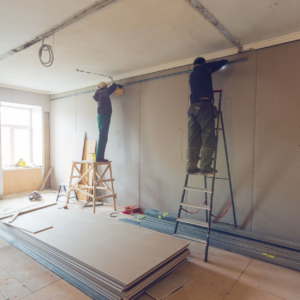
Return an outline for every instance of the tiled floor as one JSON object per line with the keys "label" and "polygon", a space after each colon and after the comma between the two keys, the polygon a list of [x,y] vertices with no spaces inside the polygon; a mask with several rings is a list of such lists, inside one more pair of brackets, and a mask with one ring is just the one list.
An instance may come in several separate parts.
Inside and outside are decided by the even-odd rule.
{"label": "tiled floor", "polygon": [[[190,244],[191,255],[188,263],[178,271],[194,279],[192,283],[171,297],[170,300],[194,300],[198,299],[209,300],[276,300],[280,299],[291,300],[300,300],[300,273],[253,259],[211,247],[209,254],[209,262],[204,264],[203,260],[205,246],[194,243]],[[10,300],[22,299],[27,300],[72,300],[84,300],[90,298],[45,268],[5,241],[0,239],[0,286],[4,289]],[[18,205],[18,199],[0,201],[0,214],[3,213],[3,207],[7,207],[5,212],[14,210]],[[110,204],[97,208],[97,213],[108,217],[112,210]],[[50,202],[55,195],[50,193],[44,197]],[[5,299],[0,291],[0,300]],[[23,206],[29,203],[23,199]],[[125,217],[121,213],[119,217]],[[86,209],[90,211],[91,207]]]}

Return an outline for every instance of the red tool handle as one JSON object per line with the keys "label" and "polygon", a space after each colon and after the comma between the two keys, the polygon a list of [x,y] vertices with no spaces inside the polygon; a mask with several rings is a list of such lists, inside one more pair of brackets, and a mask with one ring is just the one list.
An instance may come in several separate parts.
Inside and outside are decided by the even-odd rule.
{"label": "red tool handle", "polygon": [[223,92],[223,90],[215,90],[214,93],[219,93]]}

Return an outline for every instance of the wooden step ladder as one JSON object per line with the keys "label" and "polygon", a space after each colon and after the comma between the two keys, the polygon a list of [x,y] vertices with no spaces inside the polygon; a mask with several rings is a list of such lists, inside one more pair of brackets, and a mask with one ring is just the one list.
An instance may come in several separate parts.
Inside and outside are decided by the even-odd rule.
{"label": "wooden step ladder", "polygon": [[[81,161],[73,161],[72,164],[71,174],[69,183],[69,187],[67,191],[67,196],[66,205],[67,205],[70,192],[73,191],[77,192],[77,191],[87,195],[92,198],[93,204],[93,213],[97,212],[96,211],[96,201],[101,200],[112,197],[113,199],[113,203],[114,211],[116,211],[116,198],[117,196],[114,191],[114,186],[113,184],[114,180],[112,177],[111,161],[105,162],[95,162],[87,160]],[[104,190],[108,191],[108,195],[103,195],[97,196],[97,190]],[[81,169],[81,164],[87,164],[87,169],[82,175]],[[100,176],[97,170],[97,166],[103,166],[104,169]],[[93,179],[93,184],[91,187],[89,184],[89,180],[90,172],[92,173]],[[82,182],[86,185],[79,188],[79,182]],[[107,173],[110,178],[104,178]],[[73,183],[73,179],[77,180]],[[109,188],[108,183],[111,183]],[[87,191],[92,190],[92,193]]]}

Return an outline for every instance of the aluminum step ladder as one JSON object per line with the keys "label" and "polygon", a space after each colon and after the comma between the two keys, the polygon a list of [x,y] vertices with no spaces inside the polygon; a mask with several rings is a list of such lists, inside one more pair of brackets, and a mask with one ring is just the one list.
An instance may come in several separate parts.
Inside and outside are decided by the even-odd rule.
{"label": "aluminum step ladder", "polygon": [[[233,195],[231,179],[228,156],[225,133],[223,118],[221,108],[222,94],[223,90],[217,90],[213,93],[219,93],[219,99],[217,120],[216,137],[217,142],[213,159],[213,170],[216,170],[217,155],[219,132],[221,130],[223,134],[224,145],[227,164],[228,178],[222,178],[216,177],[214,172],[213,176],[204,176],[204,188],[192,187],[188,185],[189,174],[187,172],[184,185],[175,228],[174,235],[180,238],[195,241],[201,243],[206,244],[206,248],[204,261],[207,262],[209,245],[210,233],[212,214],[214,191],[215,179],[228,180],[231,198],[231,204],[233,213],[234,225],[236,229],[237,227],[236,218]],[[207,228],[207,236],[206,240],[198,239],[177,233],[179,222],[181,222],[194,225]],[[182,207],[187,207],[198,208],[206,212],[206,222],[198,221],[191,219],[181,217]],[[203,205],[195,203],[189,203],[184,201],[185,195],[186,190],[189,190],[204,193],[205,195],[205,201]],[[208,177],[212,179],[211,185],[211,189],[207,189],[207,181]],[[207,204],[208,194],[210,194],[210,201],[209,205]],[[221,122],[221,128],[219,127]],[[200,175],[199,173],[194,175]]]}

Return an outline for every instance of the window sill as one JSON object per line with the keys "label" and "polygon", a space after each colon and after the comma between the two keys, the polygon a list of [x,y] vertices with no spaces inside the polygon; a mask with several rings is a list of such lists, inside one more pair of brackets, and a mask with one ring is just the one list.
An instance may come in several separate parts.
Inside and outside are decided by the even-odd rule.
{"label": "window sill", "polygon": [[3,167],[2,170],[4,171],[21,170],[25,170],[34,169],[43,168],[40,166],[30,166],[28,167]]}

